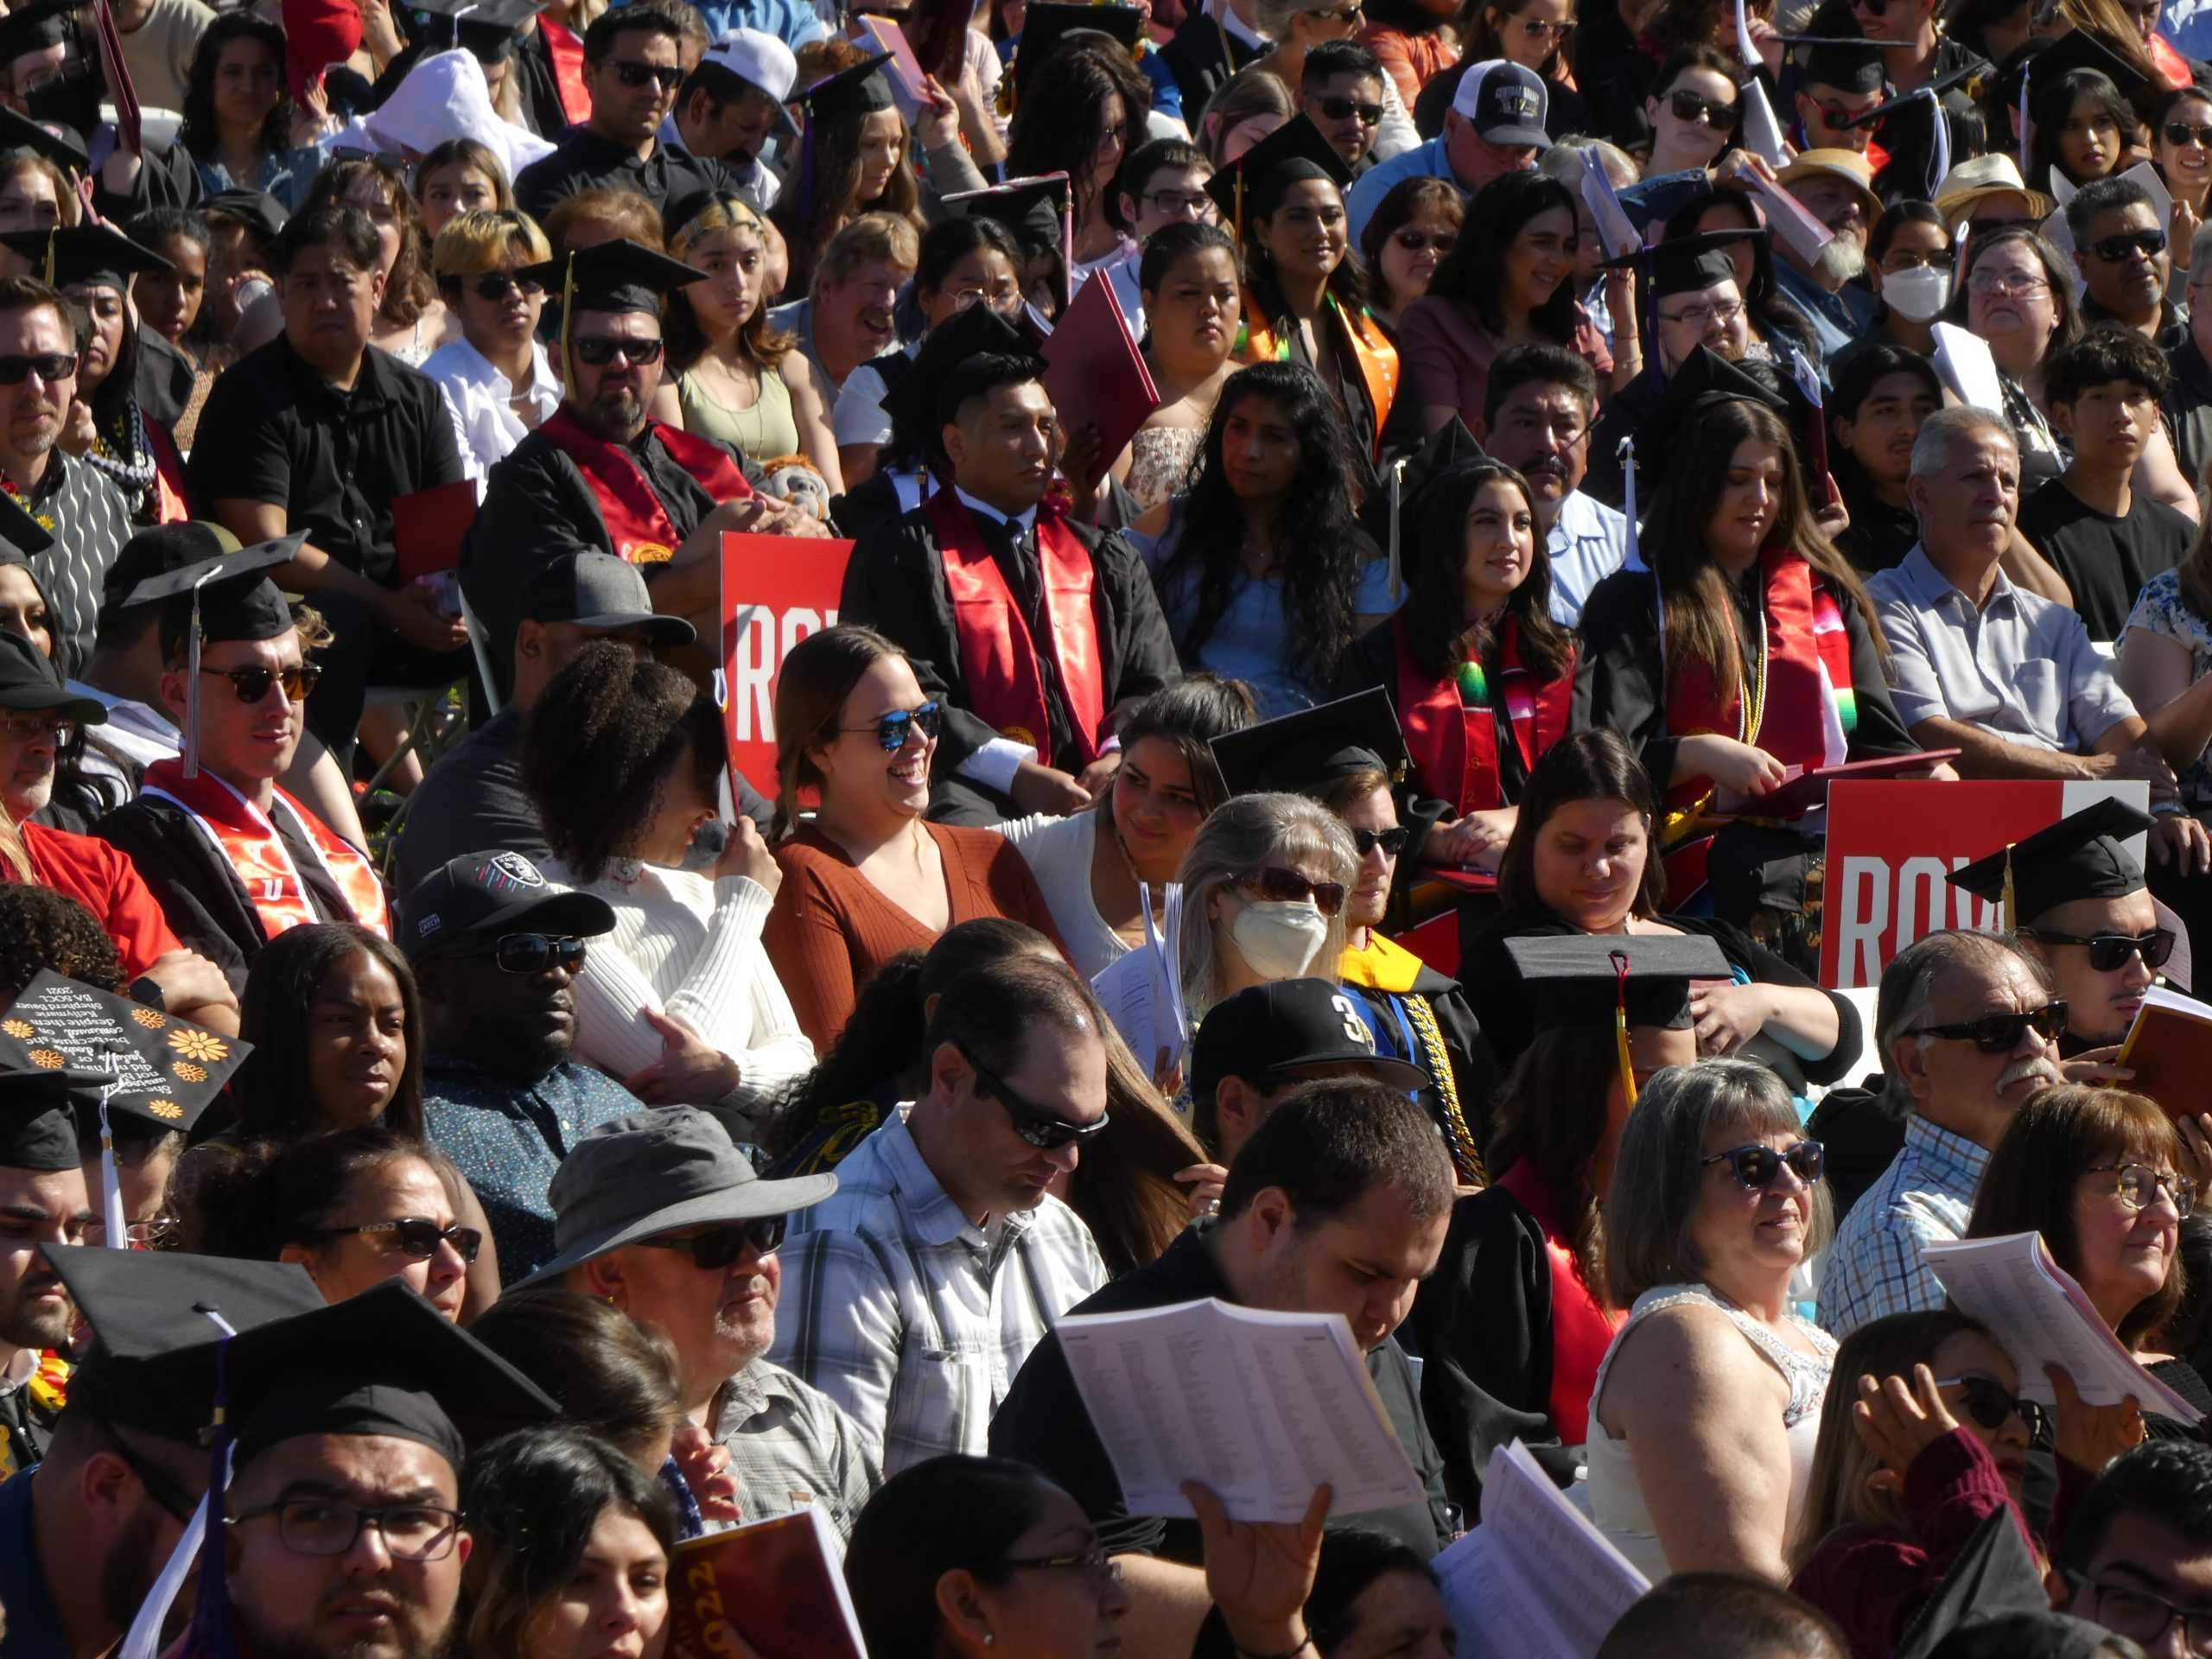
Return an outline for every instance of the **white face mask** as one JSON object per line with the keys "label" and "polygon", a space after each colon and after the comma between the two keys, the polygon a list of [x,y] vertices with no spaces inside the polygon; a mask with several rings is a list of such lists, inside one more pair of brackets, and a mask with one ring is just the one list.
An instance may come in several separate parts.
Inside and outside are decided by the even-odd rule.
{"label": "white face mask", "polygon": [[1232,920],[1230,936],[1251,969],[1270,982],[1303,976],[1325,945],[1329,921],[1311,903],[1294,901],[1261,901],[1247,904]]}
{"label": "white face mask", "polygon": [[1950,296],[1950,272],[1939,267],[1926,266],[1883,276],[1881,298],[1892,310],[1909,320],[1922,323],[1937,317]]}

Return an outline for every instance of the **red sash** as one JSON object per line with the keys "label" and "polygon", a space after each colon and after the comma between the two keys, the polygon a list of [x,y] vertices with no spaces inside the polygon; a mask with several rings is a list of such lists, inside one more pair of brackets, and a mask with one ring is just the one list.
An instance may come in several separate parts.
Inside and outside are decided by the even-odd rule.
{"label": "red sash", "polygon": [[168,429],[161,423],[149,418],[143,424],[156,465],[155,524],[164,524],[186,521],[191,518],[186,490],[184,463]]}
{"label": "red sash", "polygon": [[[966,506],[947,487],[932,494],[923,511],[939,546],[970,709],[1004,736],[1037,749],[1041,762],[1052,763],[1050,727],[1039,648],[1024,614]],[[1043,643],[1058,668],[1082,765],[1096,760],[1106,711],[1095,564],[1090,551],[1060,517],[1039,510],[1036,536],[1050,639]]]}
{"label": "red sash", "polygon": [[[577,34],[540,13],[535,21],[545,42],[560,104],[569,122],[581,126],[588,121],[593,104],[585,79],[585,61],[582,39]],[[546,134],[548,140],[558,138],[557,134]]]}
{"label": "red sash", "polygon": [[1573,1249],[1561,1233],[1554,1195],[1525,1158],[1506,1171],[1496,1182],[1525,1207],[1544,1233],[1551,1281],[1551,1373],[1548,1409],[1562,1446],[1581,1445],[1587,1440],[1589,1406],[1599,1368],[1621,1321],[1596,1301],[1578,1270]]}
{"label": "red sash", "polygon": [[[1669,734],[1676,738],[1717,733],[1756,745],[1783,764],[1812,767],[1841,761],[1843,755],[1829,755],[1827,736],[1830,723],[1839,718],[1830,705],[1830,692],[1847,708],[1853,690],[1849,637],[1833,594],[1816,585],[1814,569],[1801,556],[1771,545],[1759,556],[1764,585],[1764,664],[1747,661],[1746,673],[1764,677],[1764,699],[1756,729],[1746,729],[1742,686],[1718,687],[1711,665],[1694,658],[1672,665],[1666,714]],[[1669,806],[1683,810],[1695,806],[1713,791],[1712,779],[1700,776],[1673,785],[1667,793]]]}
{"label": "red sash", "polygon": [[[1397,705],[1417,785],[1424,794],[1451,803],[1455,817],[1504,805],[1499,763],[1494,708],[1467,709],[1453,677],[1429,677],[1419,668],[1410,647],[1407,611],[1402,607],[1394,621]],[[1526,773],[1568,729],[1575,677],[1572,664],[1555,679],[1539,683],[1520,661],[1516,620],[1507,617],[1500,654],[1501,671],[1494,696],[1503,697]]]}
{"label": "red sash", "polygon": [[389,918],[382,884],[369,860],[280,789],[274,790],[272,815],[265,815],[236,789],[203,767],[195,778],[187,780],[181,759],[157,761],[147,768],[141,792],[160,797],[182,810],[219,857],[229,865],[245,889],[268,938],[321,919],[273,817],[288,817],[297,836],[310,847],[322,871],[340,891],[353,922],[390,937]]}
{"label": "red sash", "polygon": [[[627,446],[600,438],[584,429],[564,404],[538,429],[576,463],[595,498],[616,556],[633,563],[657,563],[669,560],[682,540],[650,480]],[[649,420],[647,430],[718,502],[751,495],[752,488],[728,451],[711,441]]]}

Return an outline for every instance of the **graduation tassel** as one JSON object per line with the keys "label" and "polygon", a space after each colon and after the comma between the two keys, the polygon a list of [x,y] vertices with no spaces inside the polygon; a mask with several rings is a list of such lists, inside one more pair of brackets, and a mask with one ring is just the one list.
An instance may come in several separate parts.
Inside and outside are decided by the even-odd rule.
{"label": "graduation tassel", "polygon": [[1623,436],[1618,447],[1617,456],[1622,464],[1624,472],[1624,511],[1626,522],[1624,538],[1624,568],[1634,568],[1639,560],[1637,528],[1637,470],[1634,435],[1630,433]]}
{"label": "graduation tassel", "polygon": [[196,1303],[194,1309],[214,1325],[223,1338],[217,1348],[214,1411],[210,1445],[210,1478],[207,1490],[135,1616],[116,1659],[156,1659],[162,1649],[162,1631],[183,1583],[197,1565],[200,1575],[191,1629],[182,1651],[192,1659],[229,1659],[237,1651],[230,1636],[224,1528],[219,1519],[228,1484],[230,1439],[227,1414],[228,1343],[238,1333],[213,1306]]}
{"label": "graduation tassel", "polygon": [[1936,193],[1936,187],[1950,168],[1950,143],[1947,119],[1938,95],[1930,88],[1922,87],[1912,95],[1928,99],[1934,124],[1934,146],[1931,156],[1932,167],[1928,184],[1928,198],[1932,201]]}
{"label": "graduation tassel", "polygon": [[563,273],[561,347],[563,369],[566,385],[572,393],[576,385],[571,345],[574,311],[573,298],[575,288],[574,266],[575,255],[572,251],[568,256]]}
{"label": "graduation tassel", "polygon": [[1394,606],[1402,601],[1404,588],[1402,569],[1401,518],[1403,471],[1407,461],[1402,458],[1393,463],[1389,474],[1389,532],[1388,540],[1388,569],[1390,596]]}
{"label": "graduation tassel", "polygon": [[1617,1059],[1626,1103],[1631,1107],[1637,1103],[1637,1094],[1629,1041],[1625,1005],[1626,988],[1630,964],[1626,952],[1616,950],[1608,954],[1617,975],[1617,997],[1614,1024]]}
{"label": "graduation tassel", "polygon": [[101,1089],[99,1108],[103,1199],[107,1248],[129,1249],[127,1217],[122,1198],[112,1131],[109,1100],[120,1086],[119,1069],[116,1055],[111,1051],[105,1056],[110,1077]]}
{"label": "graduation tassel", "polygon": [[2018,925],[2017,905],[2012,855],[2014,843],[2007,842],[2000,899],[2000,925],[2003,931],[2009,933],[2016,931]]}
{"label": "graduation tassel", "polygon": [[2018,109],[2018,170],[2024,181],[2028,179],[2030,171],[2029,115],[2029,88],[2032,59],[2023,64]]}

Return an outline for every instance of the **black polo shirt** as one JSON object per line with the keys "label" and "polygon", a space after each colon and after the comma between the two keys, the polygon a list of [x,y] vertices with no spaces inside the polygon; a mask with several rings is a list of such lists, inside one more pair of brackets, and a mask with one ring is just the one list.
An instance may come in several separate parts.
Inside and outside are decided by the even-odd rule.
{"label": "black polo shirt", "polygon": [[283,506],[289,531],[307,531],[310,543],[340,563],[386,587],[397,585],[391,505],[396,497],[460,480],[464,475],[451,417],[435,382],[372,346],[350,393],[331,385],[280,335],[218,377],[202,413],[188,474],[197,498],[212,512],[216,502],[229,497]]}
{"label": "black polo shirt", "polygon": [[721,162],[693,156],[677,145],[658,140],[652,156],[640,160],[630,148],[603,138],[587,127],[571,129],[553,153],[525,168],[513,183],[518,205],[541,220],[562,200],[587,188],[612,188],[630,191],[646,197],[658,211],[689,194],[707,190],[737,192],[742,181]]}
{"label": "black polo shirt", "polygon": [[[990,1424],[989,1451],[1032,1465],[1075,1497],[1097,1530],[1101,1547],[1113,1553],[1144,1553],[1195,1566],[1204,1560],[1200,1531],[1195,1521],[1129,1516],[1109,1459],[1090,1417],[1055,1334],[1033,1350]],[[1410,1365],[1393,1338],[1368,1356],[1367,1367],[1395,1430],[1429,1494],[1427,1504],[1331,1517],[1328,1527],[1357,1527],[1383,1531],[1428,1559],[1449,1544],[1454,1530],[1444,1486],[1442,1459],[1423,1419]],[[1237,1301],[1208,1249],[1209,1229],[1187,1228],[1159,1259],[1116,1280],[1070,1311],[1077,1314],[1172,1306],[1203,1298]]]}

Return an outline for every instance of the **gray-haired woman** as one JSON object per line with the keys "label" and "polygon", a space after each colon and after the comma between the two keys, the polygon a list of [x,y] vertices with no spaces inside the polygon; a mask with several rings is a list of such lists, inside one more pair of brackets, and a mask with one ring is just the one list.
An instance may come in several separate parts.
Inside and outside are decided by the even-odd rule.
{"label": "gray-haired woman", "polygon": [[1592,1393],[1587,1449],[1590,1510],[1600,1530],[1654,1581],[1676,1572],[1716,1570],[1785,1581],[1787,1549],[1804,1496],[1836,1343],[1790,1309],[1790,1279],[1801,1262],[1822,1243],[1830,1226],[1818,1143],[1804,1140],[1789,1090],[1768,1067],[1748,1061],[1717,1060],[1660,1072],[1639,1097],[1621,1138],[1605,1211],[1607,1300],[1631,1311],[1600,1365]]}

